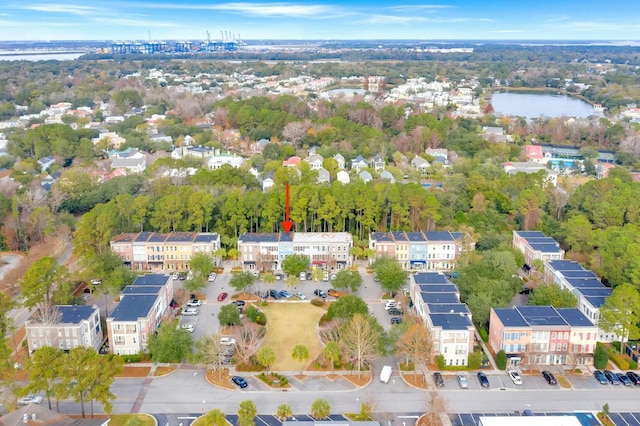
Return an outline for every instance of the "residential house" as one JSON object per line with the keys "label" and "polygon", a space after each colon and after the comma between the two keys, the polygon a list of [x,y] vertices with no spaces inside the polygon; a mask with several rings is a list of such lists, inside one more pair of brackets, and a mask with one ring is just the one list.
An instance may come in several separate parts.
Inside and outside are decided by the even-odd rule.
{"label": "residential house", "polygon": [[239,169],[243,165],[245,161],[243,157],[227,152],[221,153],[219,149],[216,149],[213,156],[210,156],[207,161],[207,166],[209,170],[216,170],[226,165]]}
{"label": "residential house", "polygon": [[365,183],[367,183],[373,180],[373,177],[369,171],[365,170],[363,171],[361,171],[358,175],[361,180]]}
{"label": "residential house", "polygon": [[509,142],[513,142],[513,137],[505,133],[504,129],[500,127],[483,126],[482,131],[482,138],[488,141],[504,143]]}
{"label": "residential house", "polygon": [[504,162],[503,167],[505,173],[512,175],[519,173],[523,173],[532,174],[542,171],[546,174],[545,182],[552,184],[553,186],[557,186],[557,182],[559,173],[557,170],[549,169],[545,166],[537,162]]}
{"label": "residential house", "polygon": [[106,325],[110,346],[110,351],[115,354],[122,355],[131,355],[146,352],[149,339],[158,329],[163,318],[170,313],[170,305],[173,298],[173,281],[169,275],[152,274],[137,277],[133,284],[123,290],[120,301],[114,310],[108,316]]}
{"label": "residential house", "polygon": [[356,173],[367,167],[368,165],[365,159],[360,155],[358,155],[355,159],[351,160],[351,169],[355,171]]}
{"label": "residential house", "polygon": [[309,167],[313,170],[319,170],[324,167],[323,166],[323,162],[324,160],[322,156],[318,154],[312,154],[314,155],[310,155],[304,160],[311,166]]}
{"label": "residential house", "polygon": [[[598,326],[600,315],[600,309],[612,292],[611,288],[604,285],[599,277],[591,271],[584,268],[577,262],[566,260],[551,260],[544,263],[543,281],[547,284],[555,284],[575,295],[578,300],[578,308],[594,325]],[[615,333],[606,331],[598,328],[598,341],[603,342],[610,342],[621,339]]]}
{"label": "residential house", "polygon": [[212,233],[180,232],[163,233],[149,232],[140,232],[138,233],[125,233],[114,236],[110,242],[110,247],[113,253],[120,257],[127,266],[134,270],[141,271],[180,271],[189,269],[189,262],[195,253],[206,253],[217,263],[220,259],[214,254],[220,247],[220,234]]}
{"label": "residential house", "polygon": [[339,170],[344,170],[345,168],[345,158],[339,153],[335,155],[334,154],[333,159],[337,162]]}
{"label": "residential house", "polygon": [[81,305],[58,305],[54,307],[53,321],[42,322],[38,320],[37,315],[26,321],[25,326],[28,349],[32,353],[43,346],[47,346],[67,351],[82,346],[99,350],[103,341],[103,334],[101,325],[99,308],[95,305],[91,306]]}
{"label": "residential house", "polygon": [[39,163],[42,172],[47,171],[49,167],[51,167],[55,162],[55,158],[52,156],[48,156],[42,158],[38,160],[38,165]]}
{"label": "residential house", "polygon": [[490,314],[489,343],[494,352],[504,351],[509,359],[509,364],[513,366],[523,363],[530,366],[559,365],[592,365],[594,352],[597,340],[597,328],[578,308],[567,308],[557,309],[551,306],[515,306],[511,308],[492,308]]}
{"label": "residential house", "polygon": [[251,146],[251,150],[252,154],[262,154],[262,151],[263,153],[265,147],[270,143],[270,140],[266,139],[262,139],[253,143]]}
{"label": "residential house", "polygon": [[350,177],[348,173],[344,170],[341,170],[337,172],[336,180],[341,183],[346,185],[350,183]]}
{"label": "residential house", "polygon": [[338,270],[348,268],[352,263],[352,257],[350,251],[353,246],[353,238],[351,234],[346,232],[291,232],[289,233],[246,233],[240,236],[238,242],[238,249],[240,253],[239,260],[245,270],[269,271],[281,269],[283,260],[290,254],[296,254],[308,257],[310,265],[330,270]]}
{"label": "residential house", "polygon": [[530,145],[525,145],[525,156],[528,162],[532,162],[544,165],[548,162],[548,158],[543,154],[542,146],[538,145],[534,145],[528,144]]}
{"label": "residential house", "polygon": [[128,148],[122,151],[113,150],[109,150],[108,153],[109,158],[145,158],[145,154],[136,148]]}
{"label": "residential house", "polygon": [[298,156],[293,156],[288,159],[283,161],[282,167],[297,167],[300,163],[302,161],[300,157]]}
{"label": "residential house", "polygon": [[[433,231],[415,232],[395,231],[393,232],[371,232],[369,240],[369,248],[374,251],[375,257],[388,256],[395,258],[405,270],[420,271],[434,271],[453,270],[457,257],[463,252],[462,241],[462,234],[448,231]],[[375,261],[371,257],[370,262]]]}
{"label": "residential house", "polygon": [[90,139],[94,145],[104,142],[109,147],[116,150],[120,149],[121,145],[126,144],[126,138],[122,137],[115,132],[102,132],[95,138]]}
{"label": "residential house", "polygon": [[410,163],[413,168],[417,170],[423,175],[427,174],[430,168],[431,168],[431,164],[425,159],[419,156],[415,156],[411,161]]}
{"label": "residential house", "polygon": [[275,172],[272,170],[267,173],[266,173],[262,179],[262,188],[263,192],[264,192],[274,186],[274,180]]}
{"label": "residential house", "polygon": [[539,231],[513,231],[513,239],[512,243],[513,247],[522,252],[525,258],[525,265],[530,268],[535,260],[545,262],[551,260],[560,260],[564,258],[564,251],[554,239],[546,236],[545,234]]}
{"label": "residential house", "polygon": [[143,173],[146,169],[146,160],[143,158],[116,158],[112,160],[111,169],[124,169],[130,173],[139,174]]}
{"label": "residential house", "polygon": [[606,163],[602,164],[602,163],[596,165],[596,176],[598,179],[602,179],[608,177],[609,175],[609,171],[617,166],[614,165],[616,164],[610,163]]}
{"label": "residential house", "polygon": [[186,145],[184,146],[178,147],[172,151],[171,157],[174,159],[179,159],[187,157],[201,159],[206,159],[214,154],[214,150],[211,148],[202,145],[198,146],[192,146]]}
{"label": "residential house", "polygon": [[445,274],[432,272],[421,272],[410,275],[409,293],[414,304],[414,308],[418,316],[429,331],[429,335],[432,343],[433,355],[443,355],[446,365],[454,366],[463,366],[468,364],[468,358],[475,345],[475,328],[472,323],[470,311],[466,305],[459,300],[459,292],[456,286],[450,282]]}
{"label": "residential house", "polygon": [[324,183],[329,183],[330,181],[330,175],[329,171],[324,168],[320,168],[318,171],[318,175],[317,182],[321,184]]}
{"label": "residential house", "polygon": [[149,138],[150,142],[154,143],[165,142],[172,144],[173,140],[172,136],[166,135],[162,133],[155,133],[147,135],[149,136]]}
{"label": "residential house", "polygon": [[375,171],[379,173],[385,170],[386,166],[386,161],[379,155],[381,154],[377,154],[370,160],[369,164],[374,170]]}
{"label": "residential house", "polygon": [[433,158],[435,161],[447,166],[449,165],[448,153],[448,149],[432,148],[428,148],[425,150],[425,154]]}
{"label": "residential house", "polygon": [[[380,177],[381,179],[389,181],[391,183],[395,183],[395,179],[393,175],[388,171],[385,170],[380,173]],[[366,172],[361,172],[364,173]]]}

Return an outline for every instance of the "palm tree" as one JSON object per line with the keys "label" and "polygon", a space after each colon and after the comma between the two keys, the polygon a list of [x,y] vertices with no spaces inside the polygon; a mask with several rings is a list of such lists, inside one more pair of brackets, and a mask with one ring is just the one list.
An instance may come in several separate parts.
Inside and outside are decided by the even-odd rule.
{"label": "palm tree", "polygon": [[204,415],[204,419],[207,425],[214,426],[224,426],[228,425],[225,414],[219,409],[214,409],[209,411]]}
{"label": "palm tree", "polygon": [[325,400],[321,399],[316,399],[312,404],[311,408],[311,412],[312,416],[316,419],[322,419],[327,418],[330,414],[330,407],[329,403]]}
{"label": "palm tree", "polygon": [[335,363],[339,361],[341,355],[339,346],[336,342],[328,342],[325,346],[323,350],[323,355],[330,362],[333,372]]}
{"label": "palm tree", "polygon": [[285,421],[293,415],[290,405],[284,403],[279,405],[275,416],[280,420],[283,422]]}
{"label": "palm tree", "polygon": [[309,352],[308,348],[304,345],[299,344],[295,346],[294,347],[292,353],[292,358],[300,363],[300,373],[302,376],[303,365],[304,361],[308,359],[309,357]]}
{"label": "palm tree", "polygon": [[257,409],[253,401],[245,400],[240,403],[238,414],[238,426],[255,426],[255,422],[254,419],[257,414]]}

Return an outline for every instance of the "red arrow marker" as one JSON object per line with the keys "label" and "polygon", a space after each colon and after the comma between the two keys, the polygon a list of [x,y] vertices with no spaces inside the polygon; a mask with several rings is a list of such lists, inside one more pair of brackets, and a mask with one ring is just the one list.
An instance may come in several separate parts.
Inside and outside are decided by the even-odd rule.
{"label": "red arrow marker", "polygon": [[288,233],[291,231],[293,224],[289,217],[290,208],[289,197],[289,183],[286,183],[285,188],[285,221],[282,222],[282,225],[286,233]]}

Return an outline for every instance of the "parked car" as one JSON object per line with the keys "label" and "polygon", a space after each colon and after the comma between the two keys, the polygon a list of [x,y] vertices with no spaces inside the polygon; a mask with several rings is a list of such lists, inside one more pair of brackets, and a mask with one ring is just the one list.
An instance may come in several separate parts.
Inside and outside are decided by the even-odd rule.
{"label": "parked car", "polygon": [[332,280],[335,280],[337,276],[337,274],[336,273],[332,273],[330,276],[331,281]]}
{"label": "parked car", "polygon": [[401,304],[392,300],[390,300],[385,303],[385,310],[394,309],[392,308],[400,309]]}
{"label": "parked car", "polygon": [[512,370],[508,372],[509,377],[510,377],[514,384],[519,385],[521,385],[523,382],[521,376],[516,371]]}
{"label": "parked car", "polygon": [[287,299],[291,298],[291,294],[286,290],[280,290],[279,293],[280,297],[286,298]]}
{"label": "parked car", "polygon": [[613,372],[609,370],[604,370],[604,374],[609,383],[613,385],[620,385],[621,383],[616,373]]}
{"label": "parked car", "polygon": [[233,376],[231,380],[235,384],[239,387],[242,388],[246,388],[248,385],[245,379],[239,376]]}
{"label": "parked car", "polygon": [[433,375],[434,381],[436,386],[439,387],[444,387],[444,381],[441,373],[439,372],[435,372]]}
{"label": "parked car", "polygon": [[259,271],[257,270],[253,270],[252,273],[254,277],[258,278],[259,276]]}
{"label": "parked car", "polygon": [[187,304],[188,307],[198,307],[202,305],[202,301],[197,299],[192,299],[188,301]]}
{"label": "parked car", "polygon": [[181,324],[178,329],[182,329],[187,331],[191,333],[195,332],[194,331],[194,325],[190,324]]}
{"label": "parked car", "polygon": [[194,275],[193,271],[189,271],[187,274],[186,279],[188,280],[192,280],[194,276]]}
{"label": "parked car", "polygon": [[330,290],[329,288],[327,292],[329,296],[333,297],[338,298],[343,295],[343,293],[337,290],[331,288]]}
{"label": "parked car", "polygon": [[523,409],[522,416],[534,416],[533,411],[529,409],[525,409],[524,411]]}
{"label": "parked car", "polygon": [[630,380],[635,386],[640,386],[640,375],[632,371],[626,373],[627,376]]}
{"label": "parked car", "polygon": [[404,312],[396,308],[392,308],[392,309],[387,310],[387,313],[392,316],[404,315]]}
{"label": "parked car", "polygon": [[184,272],[180,272],[178,276],[179,278],[179,280],[185,280],[187,276],[188,275]]}
{"label": "parked car", "polygon": [[488,379],[484,372],[478,372],[477,375],[478,380],[481,386],[485,388],[489,388],[490,386],[489,380]]}
{"label": "parked car", "polygon": [[173,280],[175,280],[179,279],[179,274],[178,272],[174,272],[171,276]]}
{"label": "parked car", "polygon": [[546,371],[542,371],[542,375],[545,380],[546,380],[548,384],[552,385],[556,385],[557,383],[557,381],[553,374],[551,372],[544,370]]}
{"label": "parked car", "polygon": [[293,295],[293,296],[301,300],[306,300],[306,297],[303,293],[299,292],[298,292]]}
{"label": "parked car", "polygon": [[304,272],[300,272],[299,277],[300,281],[306,281],[307,277],[306,279],[306,272],[302,271]]}
{"label": "parked car", "polygon": [[391,324],[401,324],[402,322],[402,318],[398,317],[392,317],[391,320]]}
{"label": "parked car", "polygon": [[323,276],[323,281],[325,282],[329,281],[329,273],[328,271],[324,271]]}
{"label": "parked car", "polygon": [[194,307],[190,307],[183,310],[182,313],[183,316],[197,316],[199,313],[199,309]]}
{"label": "parked car", "polygon": [[593,374],[596,379],[600,384],[605,385],[609,383],[608,379],[607,378],[603,372],[599,370],[595,370]]}
{"label": "parked car", "polygon": [[269,297],[271,297],[275,299],[279,299],[281,297],[279,291],[275,290],[276,289],[273,289],[269,290]]}
{"label": "parked car", "polygon": [[223,301],[227,298],[228,294],[229,293],[223,292],[219,294],[217,298],[218,301]]}
{"label": "parked car", "polygon": [[280,279],[281,281],[283,277],[281,273],[276,273],[275,275],[275,279],[279,281]]}
{"label": "parked car", "polygon": [[218,275],[214,272],[211,272],[208,276],[208,282],[214,282],[217,276]]}
{"label": "parked car", "polygon": [[462,374],[457,374],[457,378],[458,384],[460,388],[467,389],[469,388],[468,381],[466,376]]}
{"label": "parked car", "polygon": [[618,373],[617,376],[620,382],[625,386],[631,386],[632,384],[631,380],[630,379],[626,374],[622,373]]}
{"label": "parked car", "polygon": [[19,405],[38,404],[42,403],[43,397],[40,395],[36,395],[30,394],[20,399],[19,398],[18,403]]}
{"label": "parked car", "polygon": [[307,281],[311,281],[312,280],[312,276],[311,272],[306,272],[306,279]]}
{"label": "parked car", "polygon": [[231,303],[235,304],[238,307],[244,307],[245,305],[245,301],[243,300],[236,300]]}
{"label": "parked car", "polygon": [[314,292],[314,295],[322,298],[326,298],[327,296],[326,292],[325,291],[320,289],[316,289]]}
{"label": "parked car", "polygon": [[91,282],[92,285],[97,286],[95,285],[100,285],[102,281],[101,279],[92,279]]}

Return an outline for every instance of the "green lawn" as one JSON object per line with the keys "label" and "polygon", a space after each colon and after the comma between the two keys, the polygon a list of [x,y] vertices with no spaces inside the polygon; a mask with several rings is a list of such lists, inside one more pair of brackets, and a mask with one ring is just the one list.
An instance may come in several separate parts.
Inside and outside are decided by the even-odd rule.
{"label": "green lawn", "polygon": [[308,348],[309,354],[307,365],[321,354],[323,347],[317,335],[317,325],[321,316],[326,312],[323,308],[317,307],[307,303],[272,303],[265,307],[260,307],[267,317],[267,333],[264,345],[272,348],[276,354],[276,360],[271,369],[275,371],[298,371],[300,364],[291,357],[294,346],[300,344],[304,345]]}
{"label": "green lawn", "polygon": [[155,426],[154,418],[152,416],[145,414],[113,414],[108,417],[110,417],[109,426],[127,426],[132,419],[135,418],[139,420],[139,422],[135,422],[136,426]]}

